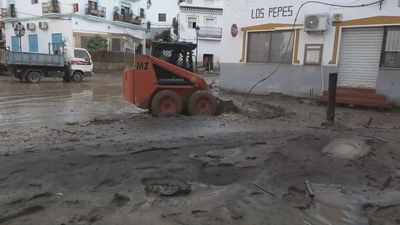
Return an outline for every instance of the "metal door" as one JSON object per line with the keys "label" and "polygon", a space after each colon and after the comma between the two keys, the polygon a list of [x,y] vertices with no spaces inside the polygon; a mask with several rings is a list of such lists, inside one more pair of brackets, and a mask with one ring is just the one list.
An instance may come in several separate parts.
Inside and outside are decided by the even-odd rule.
{"label": "metal door", "polygon": [[370,88],[375,89],[379,68],[381,56],[381,52],[384,33],[384,27],[375,27],[373,28],[344,28],[342,32],[341,48],[340,49],[338,75],[338,86],[361,88]]}
{"label": "metal door", "polygon": [[38,37],[35,33],[35,35],[29,35],[29,51],[33,53],[37,53],[38,51]]}
{"label": "metal door", "polygon": [[11,39],[11,51],[18,52],[20,51],[20,41],[19,37],[16,36],[12,36]]}
{"label": "metal door", "polygon": [[60,47],[62,47],[62,34],[60,33],[55,33],[53,34],[52,35],[52,50],[54,54],[57,54]]}

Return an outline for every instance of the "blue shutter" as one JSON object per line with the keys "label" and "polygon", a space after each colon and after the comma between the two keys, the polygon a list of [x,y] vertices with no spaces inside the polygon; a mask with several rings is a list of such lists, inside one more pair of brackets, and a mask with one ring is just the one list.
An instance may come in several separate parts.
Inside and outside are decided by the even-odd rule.
{"label": "blue shutter", "polygon": [[29,48],[30,52],[35,53],[39,52],[38,51],[38,38],[36,34],[34,35],[29,35]]}
{"label": "blue shutter", "polygon": [[15,36],[12,36],[11,39],[11,51],[18,52],[20,51],[20,42],[19,37]]}
{"label": "blue shutter", "polygon": [[63,46],[61,46],[62,40],[62,34],[60,33],[55,33],[53,34],[52,35],[52,50],[54,54],[56,54],[58,49]]}

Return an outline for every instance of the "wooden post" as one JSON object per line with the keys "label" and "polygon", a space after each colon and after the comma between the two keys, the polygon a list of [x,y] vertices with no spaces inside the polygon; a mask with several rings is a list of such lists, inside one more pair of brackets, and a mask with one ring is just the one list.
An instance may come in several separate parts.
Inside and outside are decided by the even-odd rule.
{"label": "wooden post", "polygon": [[329,125],[333,125],[335,121],[335,111],[336,99],[336,95],[337,83],[338,73],[333,73],[329,74],[329,83],[328,98],[327,117],[327,124]]}

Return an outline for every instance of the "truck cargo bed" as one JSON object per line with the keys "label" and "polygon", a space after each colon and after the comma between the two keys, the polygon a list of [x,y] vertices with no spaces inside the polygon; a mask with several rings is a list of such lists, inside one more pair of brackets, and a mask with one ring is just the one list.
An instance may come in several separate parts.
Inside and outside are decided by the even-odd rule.
{"label": "truck cargo bed", "polygon": [[0,55],[0,63],[6,64],[9,65],[17,65],[38,66],[42,66],[63,67],[64,65],[64,56],[62,55],[48,54],[38,53],[16,52],[1,52]]}

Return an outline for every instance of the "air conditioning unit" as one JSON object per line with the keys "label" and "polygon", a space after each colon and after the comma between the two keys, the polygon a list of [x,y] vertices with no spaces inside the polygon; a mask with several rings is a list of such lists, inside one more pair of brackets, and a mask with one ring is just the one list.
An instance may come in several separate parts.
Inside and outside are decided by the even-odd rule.
{"label": "air conditioning unit", "polygon": [[27,23],[26,25],[27,29],[32,31],[36,30],[36,27],[35,23]]}
{"label": "air conditioning unit", "polygon": [[328,28],[329,20],[329,14],[311,14],[305,16],[304,27],[304,31],[309,32],[320,32],[324,31]]}
{"label": "air conditioning unit", "polygon": [[39,22],[39,28],[43,30],[47,30],[49,26],[47,22]]}
{"label": "air conditioning unit", "polygon": [[335,13],[333,16],[333,20],[332,18],[333,22],[342,22],[342,14],[340,13]]}

